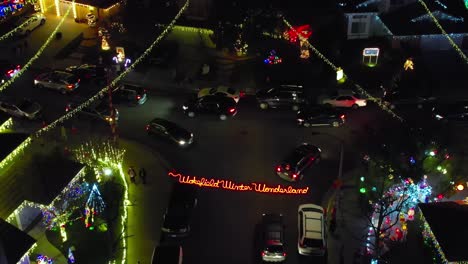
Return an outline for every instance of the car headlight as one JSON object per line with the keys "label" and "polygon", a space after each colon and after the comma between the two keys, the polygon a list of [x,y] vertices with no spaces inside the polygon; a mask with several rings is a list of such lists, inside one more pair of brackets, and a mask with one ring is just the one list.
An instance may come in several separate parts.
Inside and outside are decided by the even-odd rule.
{"label": "car headlight", "polygon": [[184,145],[187,143],[183,140],[179,140],[181,141],[178,141],[179,145]]}
{"label": "car headlight", "polygon": [[182,106],[183,111],[184,110],[187,110],[188,108],[188,107],[184,105],[185,106]]}
{"label": "car headlight", "polygon": [[299,119],[298,117],[297,121],[299,122],[303,122],[305,120],[303,119]]}
{"label": "car headlight", "polygon": [[37,84],[38,82],[38,80],[34,80],[34,84]]}
{"label": "car headlight", "polygon": [[435,117],[437,120],[440,120],[444,118],[444,117],[438,114],[436,114]]}

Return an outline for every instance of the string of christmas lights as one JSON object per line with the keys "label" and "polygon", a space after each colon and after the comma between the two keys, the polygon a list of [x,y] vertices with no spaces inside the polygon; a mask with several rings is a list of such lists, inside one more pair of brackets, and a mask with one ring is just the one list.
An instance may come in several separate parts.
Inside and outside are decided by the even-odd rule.
{"label": "string of christmas lights", "polygon": [[26,25],[34,19],[34,17],[31,17],[24,22],[18,26],[14,28],[6,33],[4,35],[0,36],[0,41],[2,41],[6,39],[14,36],[15,32],[22,28],[22,27]]}
{"label": "string of christmas lights", "polygon": [[[297,32],[295,28],[293,28],[291,24],[283,17],[283,22],[287,25],[289,29],[295,32],[303,42],[305,44],[321,59],[335,71],[342,70],[342,69],[336,66],[318,50],[305,38],[301,37],[303,36]],[[361,93],[370,100],[374,102],[383,110],[395,118],[402,122],[404,121],[403,119],[390,109],[384,104],[382,103],[380,99],[374,97],[370,94],[363,88],[359,85],[353,82],[354,85],[358,90]],[[348,76],[344,73],[343,72],[343,77],[349,80],[350,80]]]}
{"label": "string of christmas lights", "polygon": [[423,7],[427,13],[432,19],[433,21],[442,33],[448,40],[451,45],[457,52],[464,61],[468,64],[468,59],[466,55],[464,53],[447,33],[440,24],[439,22],[427,6],[425,2],[422,0],[418,0],[418,1]]}
{"label": "string of christmas lights", "polygon": [[37,60],[39,58],[55,36],[58,31],[70,13],[75,2],[75,0],[73,0],[72,3],[68,9],[55,28],[44,43],[39,49],[33,57],[31,57],[29,61],[23,66],[21,70],[20,70],[7,81],[1,85],[0,86],[0,92],[1,92],[7,88],[18,78],[31,66],[33,62]]}

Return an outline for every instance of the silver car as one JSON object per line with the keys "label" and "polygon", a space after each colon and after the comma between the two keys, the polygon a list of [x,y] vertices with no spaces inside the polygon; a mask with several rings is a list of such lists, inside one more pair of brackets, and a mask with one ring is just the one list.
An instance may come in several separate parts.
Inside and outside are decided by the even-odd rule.
{"label": "silver car", "polygon": [[40,115],[42,108],[37,102],[32,102],[32,101],[28,99],[24,99],[14,103],[3,101],[0,102],[0,110],[12,116],[23,118],[28,118],[26,119],[32,120],[38,118]]}
{"label": "silver car", "polygon": [[18,21],[17,26],[23,25],[24,26],[18,28],[15,32],[16,35],[21,36],[29,35],[33,30],[42,25],[46,22],[46,18],[44,14],[38,12],[29,16],[24,17]]}
{"label": "silver car", "polygon": [[54,70],[56,71],[45,72],[39,75],[34,79],[34,85],[39,88],[45,88],[54,89],[59,91],[63,94],[69,93],[73,91],[79,87],[80,79],[73,74],[63,71]]}

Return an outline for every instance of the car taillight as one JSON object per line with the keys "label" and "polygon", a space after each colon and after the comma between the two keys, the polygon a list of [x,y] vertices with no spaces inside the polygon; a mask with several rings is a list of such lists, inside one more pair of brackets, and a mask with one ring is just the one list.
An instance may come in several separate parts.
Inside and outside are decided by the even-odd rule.
{"label": "car taillight", "polygon": [[285,167],[285,170],[289,171],[290,170],[290,166],[288,163]]}
{"label": "car taillight", "polygon": [[231,113],[235,112],[236,109],[234,108],[230,108],[229,111]]}
{"label": "car taillight", "polygon": [[70,84],[68,85],[67,86],[68,89],[73,89],[74,87],[74,85],[72,84]]}
{"label": "car taillight", "polygon": [[340,117],[343,121],[345,119],[345,115],[341,115]]}
{"label": "car taillight", "polygon": [[146,132],[147,131],[150,129],[150,125],[146,125],[145,128]]}
{"label": "car taillight", "polygon": [[278,171],[276,172],[281,172],[282,170],[281,166],[277,166],[276,170]]}
{"label": "car taillight", "polygon": [[245,96],[245,92],[244,91],[240,91],[239,95],[240,97],[244,97]]}
{"label": "car taillight", "polygon": [[293,175],[292,173],[292,178],[295,179],[297,178],[297,174],[295,172]]}
{"label": "car taillight", "polygon": [[284,252],[283,255],[285,258],[287,254]]}
{"label": "car taillight", "polygon": [[264,251],[262,251],[261,255],[262,257],[266,255],[266,252]]}
{"label": "car taillight", "polygon": [[137,100],[140,100],[141,98],[140,94],[139,96],[138,94],[136,97]]}
{"label": "car taillight", "polygon": [[80,81],[80,79],[78,79],[77,82],[78,84]]}

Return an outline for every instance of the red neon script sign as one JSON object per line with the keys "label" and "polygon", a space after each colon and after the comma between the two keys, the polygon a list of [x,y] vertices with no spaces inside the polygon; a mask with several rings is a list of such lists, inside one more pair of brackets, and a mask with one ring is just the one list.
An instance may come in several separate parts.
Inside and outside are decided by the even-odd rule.
{"label": "red neon script sign", "polygon": [[183,184],[187,184],[196,185],[200,187],[212,188],[229,190],[236,191],[251,191],[261,193],[288,194],[307,194],[309,190],[309,187],[301,188],[295,188],[291,186],[284,186],[280,185],[274,186],[269,186],[263,183],[257,183],[253,182],[248,184],[241,184],[228,180],[211,179],[203,178],[198,178],[195,176],[187,176],[177,173],[169,172],[168,175],[174,178],[178,178],[178,182]]}

